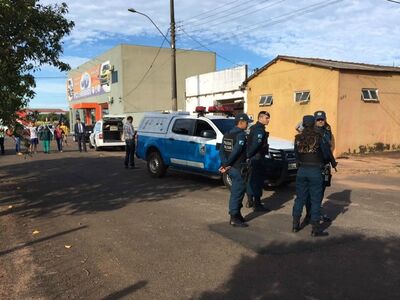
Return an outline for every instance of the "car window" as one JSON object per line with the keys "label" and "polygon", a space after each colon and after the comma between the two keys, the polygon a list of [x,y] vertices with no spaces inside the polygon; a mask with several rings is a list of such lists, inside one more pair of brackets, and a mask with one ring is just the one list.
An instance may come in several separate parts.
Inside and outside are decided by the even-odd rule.
{"label": "car window", "polygon": [[215,130],[213,130],[213,129],[209,123],[203,120],[197,120],[196,123],[196,127],[194,132],[194,136],[203,137],[203,134],[201,134],[205,131],[212,131],[216,136]]}
{"label": "car window", "polygon": [[192,135],[194,127],[194,125],[196,120],[192,119],[177,119],[174,124],[172,130],[173,133],[184,135]]}
{"label": "car window", "polygon": [[230,130],[235,126],[234,119],[230,119],[226,118],[228,119],[213,119],[211,120],[217,127],[221,132],[223,134],[224,134]]}

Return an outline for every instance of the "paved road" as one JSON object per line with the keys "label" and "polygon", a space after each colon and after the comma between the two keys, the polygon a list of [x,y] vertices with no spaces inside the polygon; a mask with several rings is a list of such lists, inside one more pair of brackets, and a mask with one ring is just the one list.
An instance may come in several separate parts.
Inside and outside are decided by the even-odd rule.
{"label": "paved road", "polygon": [[164,179],[150,179],[142,162],[137,170],[124,170],[122,161],[123,153],[114,151],[80,153],[67,148],[65,153],[39,154],[25,159],[10,153],[0,159],[0,299],[400,299],[400,239],[399,235],[400,187],[400,174],[385,176],[373,174],[335,175],[334,186],[327,191],[323,209],[335,219],[328,228],[329,238],[311,239],[309,227],[297,234],[290,233],[291,213],[294,196],[294,185],[264,192],[265,202],[273,211],[260,216],[244,209],[251,227],[244,229],[231,228],[227,222],[228,218],[226,209],[228,193],[216,180],[169,172]]}

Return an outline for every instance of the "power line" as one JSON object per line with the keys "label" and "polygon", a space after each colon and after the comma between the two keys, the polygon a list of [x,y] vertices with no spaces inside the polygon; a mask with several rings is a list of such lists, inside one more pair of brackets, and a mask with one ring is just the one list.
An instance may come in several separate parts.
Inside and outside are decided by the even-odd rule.
{"label": "power line", "polygon": [[395,3],[400,4],[400,1],[388,0],[387,1]]}
{"label": "power line", "polygon": [[213,40],[205,45],[207,46],[218,43],[222,41],[232,39],[232,37],[236,37],[244,34],[248,32],[248,31],[252,31],[260,27],[264,27],[268,25],[272,26],[289,20],[289,17],[293,17],[295,18],[303,15],[326,7],[344,1],[342,0],[333,0],[335,1],[325,2],[325,1],[301,8],[288,13],[283,14],[279,16],[275,17],[269,19],[269,22],[259,23],[253,24],[249,26],[245,26],[240,29],[233,32],[229,32],[224,35],[229,34],[229,36],[223,37],[219,37],[218,40]]}
{"label": "power line", "polygon": [[[197,22],[197,18],[201,16],[207,15],[211,13],[212,14],[214,13],[221,8],[228,6],[237,2],[242,1],[240,0],[234,0],[236,1],[229,2],[216,7],[214,9],[210,10],[207,11],[191,17],[185,21],[188,22]],[[252,1],[252,0],[248,1],[246,1],[246,3]],[[190,21],[193,20],[195,21]]]}
{"label": "power line", "polygon": [[[243,14],[243,12],[249,9],[252,9],[252,7],[230,14],[226,15],[229,16],[233,16],[233,17],[223,20],[220,18],[210,21],[205,24],[196,24],[190,27],[193,28],[200,27],[206,25],[207,27],[214,26],[221,24],[225,24],[227,23],[249,15],[257,13],[262,10],[272,7],[285,1],[287,0],[279,0],[277,1],[269,4],[265,6],[258,7],[257,10],[254,10]],[[191,29],[191,33],[203,31],[200,29],[198,29],[193,31]],[[185,24],[182,25],[185,26]]]}
{"label": "power line", "polygon": [[212,52],[215,52],[217,56],[228,62],[232,63],[235,66],[239,66],[238,64],[228,58],[225,57],[221,55],[209,48],[203,44],[201,42],[190,35],[183,29],[181,29],[184,34],[197,43],[203,48],[204,48]]}

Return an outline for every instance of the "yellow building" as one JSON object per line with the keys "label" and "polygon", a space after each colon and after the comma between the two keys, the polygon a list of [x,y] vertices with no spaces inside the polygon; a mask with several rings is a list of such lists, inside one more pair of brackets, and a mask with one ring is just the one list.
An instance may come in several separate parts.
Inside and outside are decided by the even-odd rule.
{"label": "yellow building", "polygon": [[284,56],[279,56],[258,70],[245,81],[248,99],[248,114],[256,118],[259,111],[265,110],[271,113],[271,119],[268,130],[272,136],[293,140],[296,133],[295,128],[304,115],[311,114],[318,110],[324,110],[335,137],[335,154],[368,152],[386,150],[400,150],[400,68],[311,58],[303,58]]}

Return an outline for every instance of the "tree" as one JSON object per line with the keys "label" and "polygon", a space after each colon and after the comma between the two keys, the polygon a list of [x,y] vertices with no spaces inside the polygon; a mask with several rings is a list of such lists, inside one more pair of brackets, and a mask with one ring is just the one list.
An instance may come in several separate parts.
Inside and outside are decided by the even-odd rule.
{"label": "tree", "polygon": [[40,70],[43,65],[51,65],[62,71],[70,70],[70,66],[60,60],[60,56],[63,52],[62,47],[62,38],[70,33],[74,26],[74,22],[67,20],[64,16],[69,12],[66,3],[47,5],[39,4],[39,0],[0,0],[0,115],[0,121],[6,124],[14,124],[16,117],[15,112],[26,106],[35,94],[34,89],[35,85],[34,73]]}

